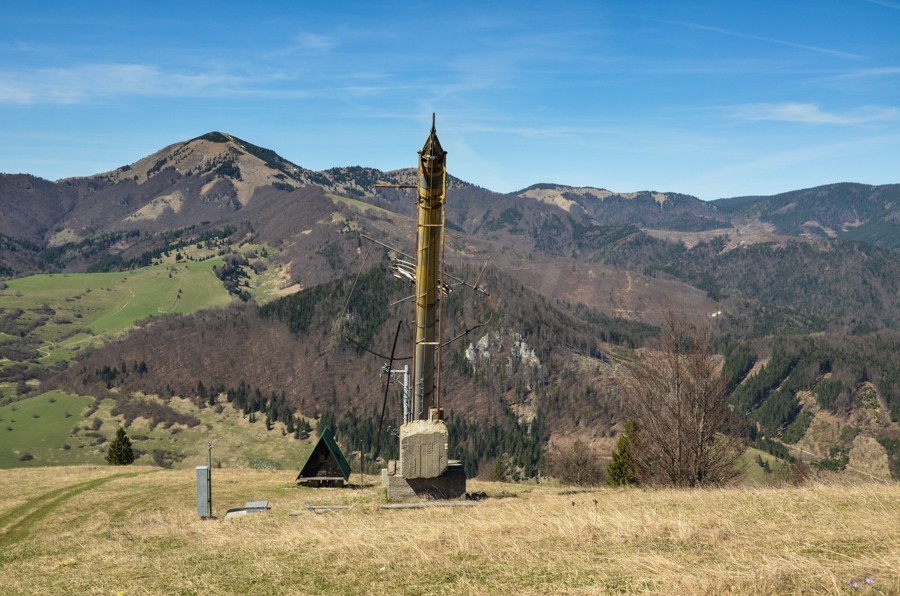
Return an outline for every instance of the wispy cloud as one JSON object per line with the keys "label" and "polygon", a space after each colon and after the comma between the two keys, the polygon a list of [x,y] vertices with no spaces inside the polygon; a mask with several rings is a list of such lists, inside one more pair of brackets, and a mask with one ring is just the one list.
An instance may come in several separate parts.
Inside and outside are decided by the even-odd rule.
{"label": "wispy cloud", "polygon": [[671,24],[703,31],[707,31],[735,37],[757,41],[820,53],[853,60],[862,60],[866,58],[860,55],[824,47],[808,45],[780,39],[742,33],[726,29],[694,23],[675,21],[670,21]]}
{"label": "wispy cloud", "polygon": [[214,97],[284,99],[307,99],[338,96],[352,98],[426,91],[426,86],[398,83],[388,78],[376,76],[367,77],[360,73],[313,81],[300,79],[282,72],[267,73],[251,76],[226,72],[180,72],[167,70],[158,66],[141,64],[96,64],[67,68],[47,68],[30,71],[0,71],[0,104],[45,105],[70,105],[121,97],[148,97],[205,98]]}
{"label": "wispy cloud", "polygon": [[818,125],[824,124],[843,125],[852,125],[894,121],[900,120],[900,109],[875,106],[866,106],[843,113],[825,111],[819,105],[808,103],[762,103],[739,106],[734,112],[735,117],[743,120],[758,121],[774,121],[791,122]]}
{"label": "wispy cloud", "polygon": [[870,3],[889,8],[896,10],[900,10],[900,3],[887,0],[865,0]]}
{"label": "wispy cloud", "polygon": [[233,75],[209,73],[179,73],[167,72],[156,66],[137,64],[95,64],[65,69],[57,68],[48,68],[31,71],[12,71],[0,72],[0,103],[37,104],[75,104],[98,98],[128,95],[155,96],[194,96],[211,89],[243,84],[244,79]]}
{"label": "wispy cloud", "polygon": [[295,39],[297,46],[303,49],[315,51],[325,51],[333,49],[336,45],[335,41],[332,37],[306,32],[297,36]]}
{"label": "wispy cloud", "polygon": [[859,70],[836,76],[835,79],[853,79],[872,78],[889,77],[897,75],[900,75],[900,67],[877,67]]}
{"label": "wispy cloud", "polygon": [[277,58],[291,55],[299,53],[321,53],[330,52],[338,45],[337,40],[333,37],[307,32],[303,32],[294,36],[286,46],[280,49],[267,53],[266,58]]}

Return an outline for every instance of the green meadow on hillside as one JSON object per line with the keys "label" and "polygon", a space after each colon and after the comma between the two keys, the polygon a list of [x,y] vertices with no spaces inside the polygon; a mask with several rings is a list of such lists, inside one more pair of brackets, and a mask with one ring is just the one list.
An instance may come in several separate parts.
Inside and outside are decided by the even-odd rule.
{"label": "green meadow on hillside", "polygon": [[[167,313],[190,313],[199,309],[226,305],[233,300],[212,272],[213,265],[221,264],[222,259],[215,258],[200,262],[157,265],[127,272],[71,274],[44,274],[9,280],[0,295],[0,314],[11,318],[8,326],[24,331],[41,344],[34,347],[41,355],[40,362],[47,364],[60,359],[67,359],[84,346],[92,344],[99,338],[113,337],[131,327],[136,321]],[[4,334],[0,341],[9,342],[17,340],[14,335]]]}
{"label": "green meadow on hillside", "polygon": [[118,426],[125,426],[134,448],[138,463],[168,467],[190,467],[206,462],[208,441],[214,445],[213,458],[216,466],[259,469],[298,469],[312,449],[311,440],[298,440],[283,432],[283,425],[276,422],[268,432],[263,421],[251,422],[232,406],[199,409],[188,400],[177,398],[163,400],[153,396],[133,395],[131,401],[150,405],[142,411],[159,413],[160,419],[155,422],[145,417],[136,417],[127,425],[123,414],[115,410],[116,402],[107,398],[93,407],[94,398],[53,391],[0,406],[0,468],[95,464],[104,464],[106,452]]}
{"label": "green meadow on hillside", "polygon": [[[205,460],[208,440],[215,444],[217,465],[263,469],[296,468],[311,448],[308,440],[297,440],[283,432],[282,424],[267,432],[262,421],[255,425],[228,405],[200,410],[186,399],[134,395],[127,400],[142,403],[144,412],[156,413],[157,418],[126,416],[112,399],[101,400],[93,407],[94,396],[72,396],[58,391],[20,398],[24,385],[11,375],[0,386],[0,434],[0,468],[58,465],[102,464],[108,444],[119,425],[125,424],[141,464],[189,467]],[[84,350],[125,332],[138,321],[169,314],[187,314],[205,308],[223,307],[235,301],[212,270],[225,259],[196,251],[193,246],[183,249],[180,255],[166,254],[153,266],[122,272],[98,273],[43,274],[4,281],[0,294],[0,368],[15,372],[20,366],[58,368]],[[285,275],[279,267],[261,267],[259,274],[247,267],[247,290],[262,301],[278,296]],[[242,253],[267,255],[264,245],[241,245]],[[40,383],[32,380],[26,384],[33,391]]]}
{"label": "green meadow on hillside", "polygon": [[76,425],[83,421],[82,412],[92,401],[91,397],[75,396],[55,391],[0,407],[0,468],[27,466],[37,463],[44,465],[69,465],[101,462],[86,436],[73,436],[71,432]]}

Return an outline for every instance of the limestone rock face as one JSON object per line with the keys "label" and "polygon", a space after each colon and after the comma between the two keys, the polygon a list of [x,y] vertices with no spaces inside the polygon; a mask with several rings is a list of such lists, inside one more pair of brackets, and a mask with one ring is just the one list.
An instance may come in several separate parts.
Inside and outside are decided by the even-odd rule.
{"label": "limestone rock face", "polygon": [[445,423],[441,420],[415,420],[400,426],[400,474],[406,479],[427,478],[435,478],[441,476],[448,468],[448,430]]}

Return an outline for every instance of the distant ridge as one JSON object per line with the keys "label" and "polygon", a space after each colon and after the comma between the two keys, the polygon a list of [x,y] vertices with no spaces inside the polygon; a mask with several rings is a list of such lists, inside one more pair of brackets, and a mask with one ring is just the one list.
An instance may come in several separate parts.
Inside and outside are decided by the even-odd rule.
{"label": "distant ridge", "polygon": [[[445,254],[453,272],[492,291],[491,314],[461,291],[452,293],[445,306],[456,322],[491,321],[484,328],[445,330],[462,338],[447,353],[447,383],[456,391],[448,407],[467,421],[471,442],[462,455],[473,474],[486,452],[476,438],[510,433],[527,442],[514,449],[533,470],[545,438],[585,434],[608,451],[620,418],[618,364],[637,348],[651,351],[666,300],[691,321],[715,326],[726,369],[747,386],[737,404],[759,446],[786,458],[787,445],[796,445],[836,468],[855,443],[887,455],[900,478],[900,382],[893,360],[900,338],[900,264],[897,185],[836,184],[761,197],[741,197],[713,202],[671,191],[618,192],[600,188],[541,183],[504,195],[452,177],[448,179]],[[211,131],[106,173],[52,182],[26,175],[0,175],[0,363],[7,399],[20,380],[43,379],[79,359],[52,381],[72,392],[85,391],[127,401],[131,392],[188,395],[210,390],[261,392],[272,409],[282,390],[294,409],[311,418],[344,411],[342,432],[367,419],[377,395],[372,374],[382,365],[337,340],[333,326],[360,266],[367,267],[358,291],[369,298],[348,307],[346,324],[375,348],[390,341],[410,289],[384,274],[394,251],[413,254],[415,191],[403,188],[375,189],[375,182],[414,183],[413,167],[387,172],[357,165],[312,171],[226,132]],[[145,273],[173,283],[188,273],[230,306],[178,318],[168,316],[176,304],[204,304],[189,286],[180,287],[125,336],[97,350],[88,350],[79,335],[94,337],[85,314],[101,311],[106,291],[57,293],[52,299],[28,295],[26,281],[6,279],[37,273],[119,272],[119,291]],[[45,275],[39,280],[49,286],[78,277]],[[765,366],[767,385],[757,392],[755,377]],[[136,362],[147,362],[145,372],[134,373]],[[815,436],[825,422],[832,433]]]}

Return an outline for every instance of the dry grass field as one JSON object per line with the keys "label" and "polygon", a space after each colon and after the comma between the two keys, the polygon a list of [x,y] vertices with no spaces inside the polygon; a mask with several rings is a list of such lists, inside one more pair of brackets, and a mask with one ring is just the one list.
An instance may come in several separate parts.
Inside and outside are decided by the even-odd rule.
{"label": "dry grass field", "polygon": [[[571,490],[561,487],[470,482],[469,490],[486,492],[490,497],[472,507],[405,510],[379,510],[384,495],[375,487],[318,490],[294,487],[290,471],[213,470],[214,511],[221,519],[204,521],[195,518],[194,470],[162,471],[152,468],[73,467],[0,470],[0,594],[531,594],[644,593],[671,594],[900,593],[900,486],[894,483],[816,485],[800,488],[734,489],[691,491],[624,489]],[[224,509],[258,499],[270,500],[271,512],[224,521]],[[353,505],[351,509],[317,514],[304,509],[304,503]]]}

